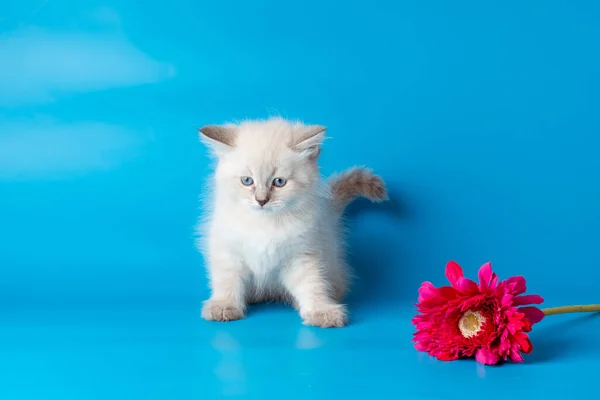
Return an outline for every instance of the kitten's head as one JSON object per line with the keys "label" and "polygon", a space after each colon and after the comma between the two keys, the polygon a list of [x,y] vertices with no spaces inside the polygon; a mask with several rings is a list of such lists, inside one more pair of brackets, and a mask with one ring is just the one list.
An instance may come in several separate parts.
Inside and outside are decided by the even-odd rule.
{"label": "kitten's head", "polygon": [[290,122],[279,118],[274,118],[264,121],[247,121],[237,125],[209,125],[200,129],[200,137],[214,152],[218,159],[218,164],[215,175],[217,191],[233,202],[258,212],[273,213],[297,210],[310,205],[314,201],[320,178],[317,161],[324,136],[325,128],[321,126]]}

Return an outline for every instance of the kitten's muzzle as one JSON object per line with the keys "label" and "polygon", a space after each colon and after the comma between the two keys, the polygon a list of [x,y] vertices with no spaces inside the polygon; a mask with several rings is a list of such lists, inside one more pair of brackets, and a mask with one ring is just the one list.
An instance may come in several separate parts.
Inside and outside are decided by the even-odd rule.
{"label": "kitten's muzzle", "polygon": [[265,206],[264,205],[268,203],[270,199],[270,195],[269,191],[264,189],[265,188],[257,188],[256,192],[254,194],[255,199],[258,204],[259,204],[261,208]]}
{"label": "kitten's muzzle", "polygon": [[264,207],[265,204],[268,203],[269,199],[268,197],[263,199],[256,198],[257,203],[262,207]]}

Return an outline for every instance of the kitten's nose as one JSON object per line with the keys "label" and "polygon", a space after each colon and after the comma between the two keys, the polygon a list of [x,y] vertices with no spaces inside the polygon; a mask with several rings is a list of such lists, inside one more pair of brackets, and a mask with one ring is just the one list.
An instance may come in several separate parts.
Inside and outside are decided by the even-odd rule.
{"label": "kitten's nose", "polygon": [[256,199],[257,203],[262,207],[270,200],[267,198],[265,199]]}

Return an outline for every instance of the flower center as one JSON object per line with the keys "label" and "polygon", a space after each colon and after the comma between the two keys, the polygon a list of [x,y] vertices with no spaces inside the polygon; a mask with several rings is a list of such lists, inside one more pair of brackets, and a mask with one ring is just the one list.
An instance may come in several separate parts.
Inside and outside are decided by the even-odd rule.
{"label": "flower center", "polygon": [[476,336],[482,329],[483,324],[487,319],[477,311],[469,310],[463,314],[458,323],[459,330],[464,338],[470,338]]}

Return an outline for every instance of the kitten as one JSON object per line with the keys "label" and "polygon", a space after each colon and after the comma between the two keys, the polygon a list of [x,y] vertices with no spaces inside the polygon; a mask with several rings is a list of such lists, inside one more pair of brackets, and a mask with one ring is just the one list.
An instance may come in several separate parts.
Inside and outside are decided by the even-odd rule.
{"label": "kitten", "polygon": [[342,302],[348,288],[348,272],[344,254],[341,220],[343,210],[355,198],[362,196],[376,202],[386,200],[387,194],[383,180],[366,169],[353,168],[322,183],[317,162],[325,132],[325,127],[292,122],[279,118],[274,118],[263,121],[247,121],[237,125],[211,125],[200,128],[200,137],[212,150],[217,157],[212,209],[207,221],[202,227],[205,231],[198,243],[206,258],[212,296],[203,304],[202,317],[207,320],[222,321],[236,320],[245,317],[247,304],[271,301],[289,302],[297,308],[304,324],[322,327],[341,327],[347,324],[347,311]]}

